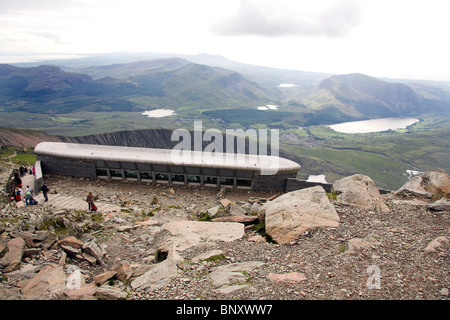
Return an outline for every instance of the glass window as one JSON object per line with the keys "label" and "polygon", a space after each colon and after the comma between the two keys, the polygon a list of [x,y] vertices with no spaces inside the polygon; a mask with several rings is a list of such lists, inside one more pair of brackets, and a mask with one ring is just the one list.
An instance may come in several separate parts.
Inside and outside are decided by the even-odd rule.
{"label": "glass window", "polygon": [[166,173],[156,173],[156,180],[159,181],[168,181],[168,174]]}
{"label": "glass window", "polygon": [[181,174],[171,174],[172,183],[173,182],[180,182],[184,183],[184,176],[183,174],[179,175]]}
{"label": "glass window", "polygon": [[122,178],[122,170],[110,170],[111,177],[114,178]]}
{"label": "glass window", "polygon": [[201,178],[200,176],[188,175],[187,180],[188,178],[188,183],[201,183]]}
{"label": "glass window", "polygon": [[231,178],[220,177],[220,185],[229,185],[233,186],[234,184],[234,180],[235,179]]}
{"label": "glass window", "polygon": [[129,170],[125,171],[125,177],[131,179],[137,179],[137,172],[135,171],[127,171]]}
{"label": "glass window", "polygon": [[108,174],[106,169],[97,169],[96,171],[96,175],[99,176],[104,177],[108,177]]}
{"label": "glass window", "polygon": [[242,179],[237,179],[237,186],[240,187],[251,187],[252,180]]}
{"label": "glass window", "polygon": [[153,177],[151,172],[141,172],[141,180],[153,180]]}
{"label": "glass window", "polygon": [[208,184],[217,185],[217,177],[215,177],[205,176],[204,179],[204,184]]}

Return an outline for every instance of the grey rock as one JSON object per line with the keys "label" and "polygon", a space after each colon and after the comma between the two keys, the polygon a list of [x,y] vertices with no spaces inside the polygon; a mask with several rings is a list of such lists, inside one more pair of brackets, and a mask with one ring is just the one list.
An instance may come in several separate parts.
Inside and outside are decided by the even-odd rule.
{"label": "grey rock", "polygon": [[290,242],[308,230],[320,227],[338,227],[340,219],[335,209],[329,200],[324,189],[320,186],[299,190],[287,193],[275,199],[264,204],[262,210],[265,214],[265,219],[266,233],[270,235],[272,239],[281,244]]}
{"label": "grey rock", "polygon": [[336,199],[339,203],[354,205],[365,210],[376,210],[382,212],[389,212],[389,209],[384,202],[376,185],[370,177],[360,174],[356,174],[349,177],[344,178],[337,181],[332,185],[331,191],[337,195]]}
{"label": "grey rock", "polygon": [[177,266],[172,260],[167,259],[162,262],[154,265],[148,271],[131,282],[131,287],[134,289],[140,288],[138,289],[156,290],[166,285],[170,280],[174,279],[177,275]]}

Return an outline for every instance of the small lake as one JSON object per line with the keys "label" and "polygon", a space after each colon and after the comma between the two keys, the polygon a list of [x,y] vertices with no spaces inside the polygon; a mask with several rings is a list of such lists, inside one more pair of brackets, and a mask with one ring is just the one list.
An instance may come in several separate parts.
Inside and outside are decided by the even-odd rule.
{"label": "small lake", "polygon": [[266,105],[264,106],[258,106],[257,109],[260,110],[278,110],[279,107],[275,105]]}
{"label": "small lake", "polygon": [[156,109],[154,110],[146,111],[141,114],[152,118],[166,117],[167,116],[175,115],[175,111],[174,110],[166,109]]}
{"label": "small lake", "polygon": [[321,175],[309,175],[307,180],[306,180],[307,182],[324,183],[324,184],[329,183],[326,180],[326,176],[323,174],[319,174]]}
{"label": "small lake", "polygon": [[347,122],[333,125],[329,126],[329,127],[338,132],[345,133],[364,133],[379,132],[389,130],[402,129],[415,123],[420,121],[419,119],[413,118],[384,118],[382,119],[376,119],[361,121]]}

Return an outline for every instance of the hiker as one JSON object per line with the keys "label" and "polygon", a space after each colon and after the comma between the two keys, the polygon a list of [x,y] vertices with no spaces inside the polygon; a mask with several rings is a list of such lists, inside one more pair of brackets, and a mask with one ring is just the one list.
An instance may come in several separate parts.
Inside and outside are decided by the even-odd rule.
{"label": "hiker", "polygon": [[25,200],[26,206],[30,205],[32,204],[33,196],[32,198],[33,190],[33,189],[28,186],[27,187],[25,191]]}
{"label": "hiker", "polygon": [[22,181],[20,177],[18,172],[15,172],[14,175],[14,183],[17,187],[22,188]]}
{"label": "hiker", "polygon": [[94,201],[94,197],[92,193],[93,192],[89,192],[89,193],[86,199],[86,202],[88,202],[90,212],[91,211],[96,211],[94,210],[95,206]]}
{"label": "hiker", "polygon": [[47,186],[43,183],[42,182],[41,189],[42,190],[45,201],[46,202],[48,201],[48,197],[47,194],[49,190]]}
{"label": "hiker", "polygon": [[18,187],[17,186],[14,193],[15,199],[16,203],[17,202],[21,201],[22,197],[22,193],[23,193],[21,189]]}

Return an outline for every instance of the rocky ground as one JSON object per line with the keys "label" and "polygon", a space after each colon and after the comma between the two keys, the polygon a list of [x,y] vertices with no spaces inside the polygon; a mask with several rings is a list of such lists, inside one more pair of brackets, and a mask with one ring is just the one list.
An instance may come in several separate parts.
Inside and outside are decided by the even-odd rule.
{"label": "rocky ground", "polygon": [[[210,240],[208,233],[196,232],[197,239],[186,243],[173,240],[174,235],[165,226],[170,222],[185,221],[196,222],[206,217],[205,212],[210,209],[211,214],[225,215],[230,209],[223,200],[227,199],[242,209],[246,216],[255,217],[254,204],[266,202],[276,194],[250,191],[219,190],[208,188],[192,188],[117,181],[94,181],[57,176],[47,176],[46,181],[51,191],[50,198],[56,193],[70,194],[84,201],[88,191],[92,191],[99,201],[117,205],[121,211],[98,213],[69,210],[42,205],[17,208],[3,200],[0,209],[0,259],[0,298],[17,300],[28,299],[44,299],[65,300],[69,299],[192,300],[266,300],[332,300],[336,299],[353,300],[448,300],[450,285],[450,211],[432,211],[426,205],[431,199],[400,198],[392,194],[382,195],[389,211],[365,210],[330,199],[340,219],[338,226],[310,229],[287,243],[279,244],[271,242],[260,233],[265,230],[259,221],[238,223],[244,231],[234,239]],[[23,239],[20,261],[12,262],[15,249],[10,240]],[[72,279],[82,282],[71,288]],[[61,285],[52,287],[58,280]],[[211,225],[219,222],[203,222]]]}

